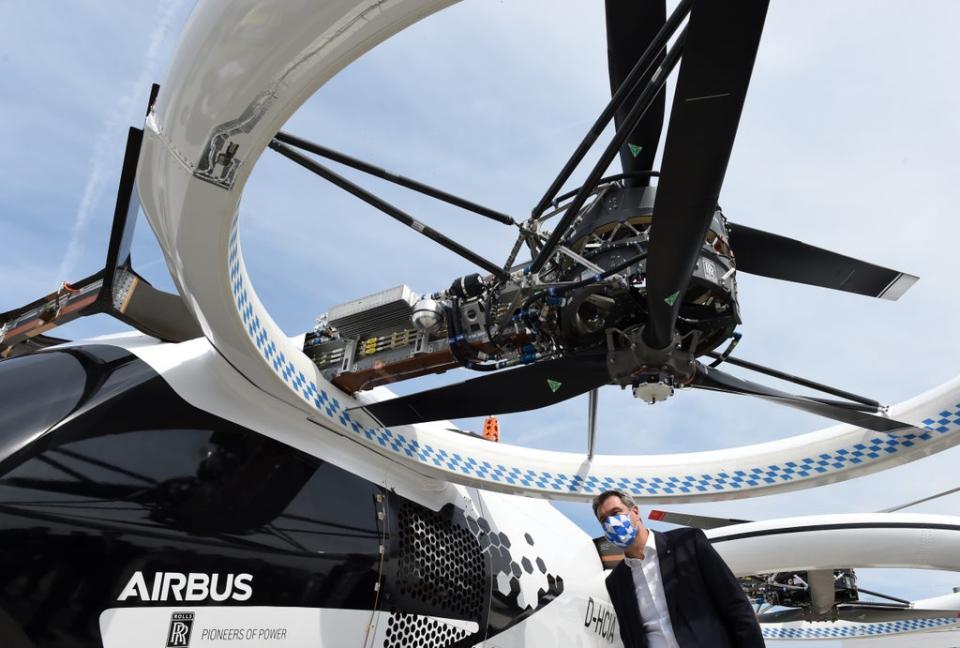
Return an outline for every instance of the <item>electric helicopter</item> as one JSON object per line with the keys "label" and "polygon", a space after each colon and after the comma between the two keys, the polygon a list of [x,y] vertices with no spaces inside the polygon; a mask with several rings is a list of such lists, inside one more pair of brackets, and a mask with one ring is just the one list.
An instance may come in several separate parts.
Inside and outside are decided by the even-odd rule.
{"label": "electric helicopter", "polygon": [[[521,224],[514,252],[505,264],[492,264],[381,200],[383,211],[479,264],[487,274],[465,275],[446,289],[420,296],[403,287],[329,309],[314,332],[291,339],[278,333],[250,289],[238,243],[236,202],[259,145],[270,147],[372,203],[380,200],[293,150],[297,148],[365,165],[279,130],[297,95],[346,63],[332,54],[367,46],[446,3],[407,0],[393,4],[334,2],[312,15],[262,8],[277,20],[257,22],[242,7],[198,6],[164,85],[151,92],[144,129],[130,129],[105,269],[1,316],[5,431],[0,477],[4,574],[2,632],[12,645],[234,645],[493,645],[616,645],[619,638],[603,584],[602,559],[591,539],[544,502],[479,488],[477,482],[438,479],[424,467],[439,461],[417,435],[436,433],[436,425],[399,432],[412,424],[543,406],[610,384],[631,388],[637,396],[654,403],[687,386],[760,396],[917,445],[946,442],[913,415],[891,418],[876,401],[819,385],[843,401],[791,396],[734,378],[697,360],[701,355],[732,364],[738,311],[735,270],[888,298],[900,296],[915,277],[728,222],[716,204],[762,29],[765,1],[736,10],[683,1],[668,18],[660,6],[607,4],[613,98],[601,118],[618,122],[617,135],[589,181],[570,196],[556,197],[569,169]],[[180,294],[160,292],[135,271],[129,250],[134,221],[141,204],[164,250]],[[457,366],[488,372],[482,382],[385,402],[375,387]],[[98,311],[112,314],[141,332],[75,343],[47,335],[58,324]],[[647,183],[662,125],[664,76],[683,60],[658,186]],[[257,82],[231,91],[190,82],[230,60]],[[640,45],[617,30],[627,23],[652,27]],[[277,39],[295,21],[303,21],[305,41]],[[605,167],[618,154],[625,168],[622,177],[604,177]],[[956,398],[953,387],[922,402],[925,408]],[[238,32],[253,38],[242,53],[229,44]],[[497,396],[471,406],[470,395],[481,389]],[[470,451],[486,442],[461,434]],[[530,262],[515,262],[523,245],[531,252]],[[440,458],[446,468],[472,459]],[[584,497],[604,484],[569,492]],[[376,445],[409,455],[401,461]],[[729,30],[708,29],[719,18]]]}

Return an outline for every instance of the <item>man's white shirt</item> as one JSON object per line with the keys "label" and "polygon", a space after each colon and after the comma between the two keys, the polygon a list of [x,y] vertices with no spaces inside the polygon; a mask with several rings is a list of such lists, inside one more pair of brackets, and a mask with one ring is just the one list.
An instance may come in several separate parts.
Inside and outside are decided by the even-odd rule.
{"label": "man's white shirt", "polygon": [[640,614],[649,648],[679,648],[672,626],[661,575],[657,547],[654,533],[650,531],[645,543],[642,559],[624,558],[632,573]]}

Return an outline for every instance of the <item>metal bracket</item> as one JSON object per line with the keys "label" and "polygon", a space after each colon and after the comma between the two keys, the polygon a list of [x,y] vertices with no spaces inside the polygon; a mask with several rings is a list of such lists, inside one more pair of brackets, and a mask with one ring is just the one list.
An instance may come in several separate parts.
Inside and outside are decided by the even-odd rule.
{"label": "metal bracket", "polygon": [[[664,349],[652,349],[643,340],[643,327],[637,327],[628,331],[622,331],[618,329],[607,329],[607,368],[614,382],[622,386],[631,385],[637,376],[645,372],[656,372],[669,374],[675,378],[678,384],[684,384],[691,378],[695,370],[695,364],[693,354],[678,348],[680,341],[679,335],[674,334],[674,343]],[[618,348],[615,341],[615,336],[619,336],[627,342],[627,346]]]}
{"label": "metal bracket", "polygon": [[419,355],[425,352],[427,349],[428,334],[422,332],[417,335],[412,353],[413,356]]}
{"label": "metal bracket", "polygon": [[358,343],[358,339],[349,339],[343,349],[343,353],[340,371],[343,372],[347,372],[351,370],[353,366]]}
{"label": "metal bracket", "polygon": [[597,274],[603,273],[604,269],[591,262],[585,258],[566,247],[561,245],[562,246],[558,246],[558,252],[579,263],[591,271]]}

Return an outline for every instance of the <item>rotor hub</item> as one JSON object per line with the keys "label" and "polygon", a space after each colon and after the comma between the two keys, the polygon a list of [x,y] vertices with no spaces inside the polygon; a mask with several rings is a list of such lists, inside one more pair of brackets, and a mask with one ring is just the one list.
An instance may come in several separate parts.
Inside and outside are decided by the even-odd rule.
{"label": "rotor hub", "polygon": [[651,405],[664,401],[673,396],[675,389],[675,379],[673,375],[668,373],[652,373],[641,376],[640,381],[633,385],[633,396]]}

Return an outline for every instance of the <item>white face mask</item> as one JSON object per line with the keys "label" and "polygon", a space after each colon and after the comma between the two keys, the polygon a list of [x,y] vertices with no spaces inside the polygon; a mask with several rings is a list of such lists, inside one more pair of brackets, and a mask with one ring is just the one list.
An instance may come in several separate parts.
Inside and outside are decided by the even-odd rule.
{"label": "white face mask", "polygon": [[639,530],[632,522],[628,514],[624,513],[608,517],[602,524],[605,533],[605,537],[612,543],[621,548],[627,548],[631,546],[638,534]]}

